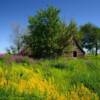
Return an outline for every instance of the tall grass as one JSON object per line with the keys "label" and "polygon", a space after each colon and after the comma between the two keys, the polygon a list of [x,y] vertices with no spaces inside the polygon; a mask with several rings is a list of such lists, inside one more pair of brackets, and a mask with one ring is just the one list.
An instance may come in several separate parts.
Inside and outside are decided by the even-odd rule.
{"label": "tall grass", "polygon": [[15,98],[19,100],[22,99],[28,100],[32,99],[33,100],[67,100],[65,99],[72,100],[95,100],[99,100],[100,94],[100,61],[99,63],[100,57],[95,57],[75,58],[65,58],[61,57],[57,59],[47,60],[40,60],[36,61],[28,62],[26,60],[19,63],[14,61],[9,64],[5,61],[1,59],[0,62],[0,99],[3,99],[14,100]]}

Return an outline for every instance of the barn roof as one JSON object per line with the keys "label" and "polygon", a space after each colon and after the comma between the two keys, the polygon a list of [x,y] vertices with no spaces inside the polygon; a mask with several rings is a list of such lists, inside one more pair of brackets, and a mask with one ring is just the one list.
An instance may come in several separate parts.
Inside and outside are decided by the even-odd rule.
{"label": "barn roof", "polygon": [[71,39],[73,39],[73,41],[79,49],[81,52],[85,54],[85,52],[81,46],[80,44],[75,37]]}

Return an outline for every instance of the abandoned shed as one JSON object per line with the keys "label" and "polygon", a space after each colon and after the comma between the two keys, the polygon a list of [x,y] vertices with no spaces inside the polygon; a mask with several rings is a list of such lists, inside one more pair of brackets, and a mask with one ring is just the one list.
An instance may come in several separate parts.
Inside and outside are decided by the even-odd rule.
{"label": "abandoned shed", "polygon": [[78,39],[72,38],[69,43],[69,45],[66,49],[65,47],[64,54],[64,56],[79,57],[83,57],[85,54],[85,52],[78,41],[76,40]]}

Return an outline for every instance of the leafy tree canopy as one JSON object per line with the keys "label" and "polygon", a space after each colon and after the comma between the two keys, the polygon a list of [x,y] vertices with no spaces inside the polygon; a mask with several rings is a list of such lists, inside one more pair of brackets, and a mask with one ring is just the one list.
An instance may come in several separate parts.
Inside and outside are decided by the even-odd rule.
{"label": "leafy tree canopy", "polygon": [[37,12],[38,13],[34,16],[30,16],[29,19],[29,24],[28,29],[29,27],[29,32],[28,34],[24,36],[24,43],[26,46],[27,47],[31,48],[32,53],[33,57],[41,58],[42,57],[54,57],[60,55],[61,55],[61,52],[62,54],[64,48],[67,44],[68,35],[67,33],[67,29],[66,25],[62,22],[59,16],[60,10],[56,8],[52,7],[48,7],[47,9],[43,9]]}
{"label": "leafy tree canopy", "polygon": [[100,29],[94,25],[90,23],[86,23],[86,24],[80,27],[80,30],[83,35],[82,41],[83,45],[83,47],[87,48],[89,50],[93,50],[95,47],[95,54],[97,55],[98,50],[100,46]]}

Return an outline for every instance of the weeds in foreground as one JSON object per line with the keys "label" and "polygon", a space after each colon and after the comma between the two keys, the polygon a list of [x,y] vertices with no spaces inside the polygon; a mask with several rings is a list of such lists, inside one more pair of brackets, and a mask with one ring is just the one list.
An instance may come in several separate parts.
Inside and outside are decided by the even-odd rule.
{"label": "weeds in foreground", "polygon": [[37,100],[78,100],[99,100],[100,94],[100,78],[99,80],[100,72],[100,66],[99,68],[100,62],[96,63],[97,59],[98,58],[90,59],[73,59],[75,60],[70,59],[58,58],[60,59],[50,60],[41,60],[36,63],[25,64],[25,61],[23,65],[23,63],[15,63],[15,62],[10,65],[8,65],[1,60],[0,61],[0,99],[5,99],[7,98],[8,100],[15,99],[19,99],[23,98],[28,100],[32,99]]}

